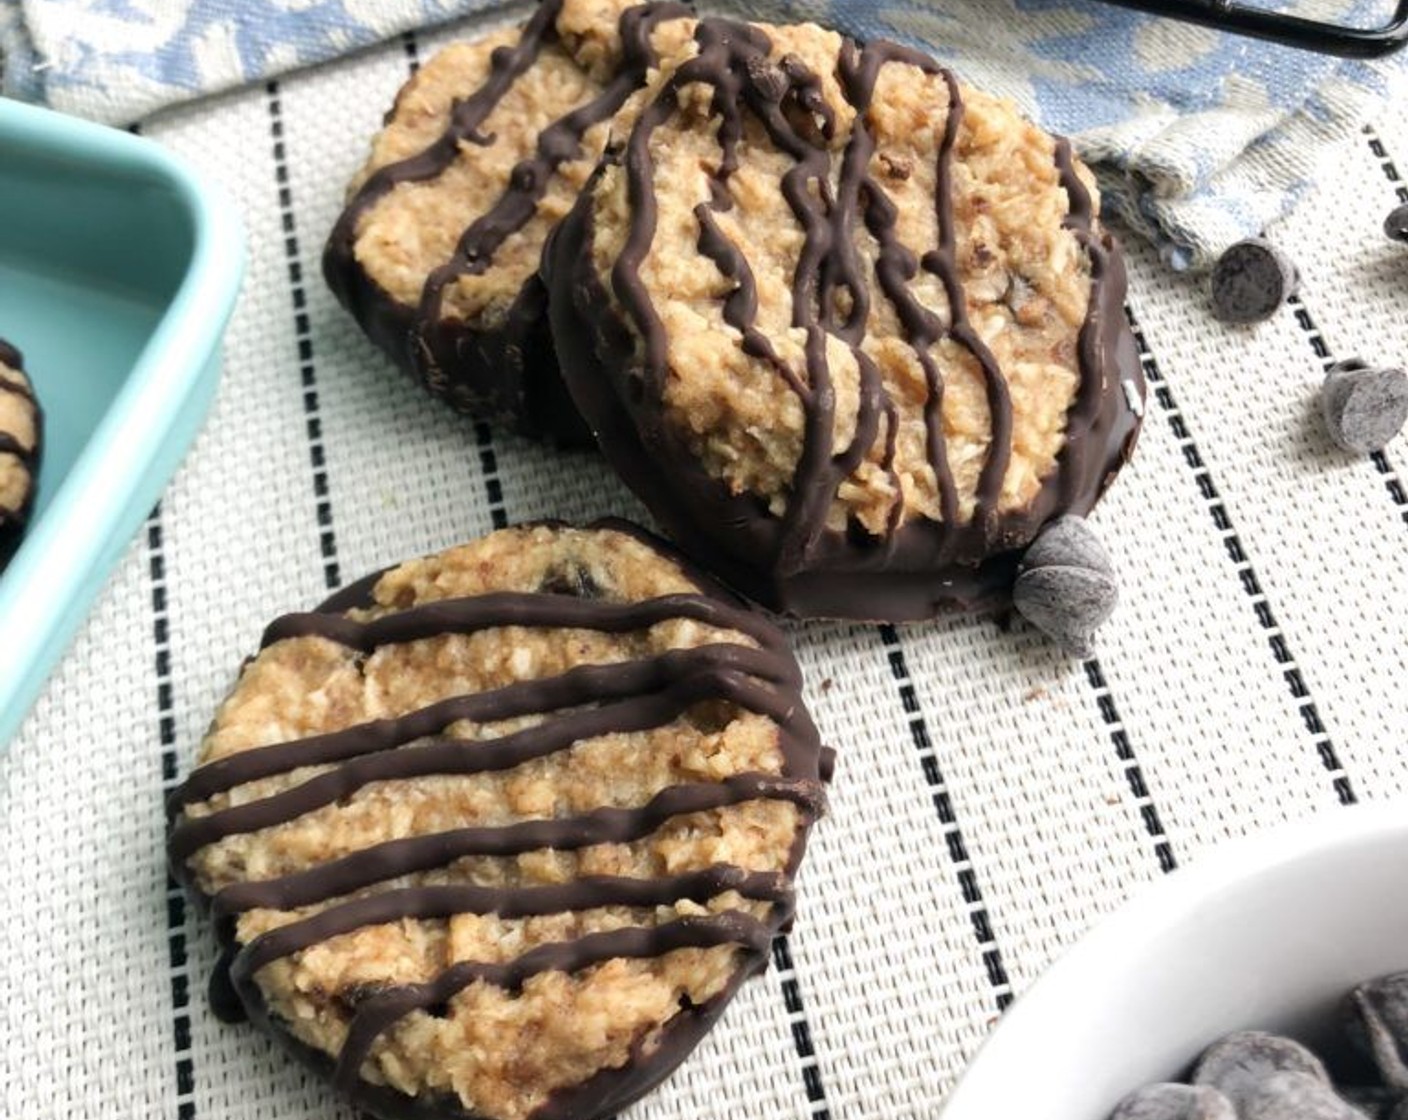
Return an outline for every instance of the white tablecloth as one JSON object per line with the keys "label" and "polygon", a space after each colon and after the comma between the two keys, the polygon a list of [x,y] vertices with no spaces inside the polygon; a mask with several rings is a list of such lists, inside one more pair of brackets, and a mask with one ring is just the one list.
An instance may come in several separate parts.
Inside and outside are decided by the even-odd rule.
{"label": "white tablecloth", "polygon": [[[1334,179],[1272,235],[1295,256],[1304,278],[1301,301],[1257,330],[1226,331],[1207,318],[1201,293],[1131,245],[1132,310],[1141,333],[1152,394],[1139,452],[1094,518],[1123,575],[1123,601],[1090,662],[1071,662],[1030,631],[962,617],[903,629],[821,624],[794,628],[817,721],[840,755],[830,816],[814,835],[795,932],[676,1077],[631,1111],[631,1117],[931,1117],[1004,1006],[1091,924],[1173,866],[1215,857],[1220,841],[1277,822],[1408,795],[1408,478],[1408,441],[1368,459],[1334,452],[1315,419],[1316,388],[1331,357],[1408,362],[1408,251],[1384,240],[1379,224],[1395,200],[1408,200],[1408,115],[1395,111],[1343,148]],[[322,1118],[342,1115],[323,1089],[253,1031],[217,1024],[202,995],[212,961],[210,930],[165,877],[163,797],[186,770],[209,716],[268,618],[315,603],[336,582],[519,519],[641,513],[638,505],[594,457],[561,455],[459,420],[388,369],[324,289],[317,262],[345,183],[413,57],[448,39],[443,32],[374,50],[329,68],[170,113],[144,130],[231,188],[249,226],[250,272],[228,336],[223,386],[206,432],[125,559],[0,769],[0,857],[3,861],[3,1114],[12,1117]]]}

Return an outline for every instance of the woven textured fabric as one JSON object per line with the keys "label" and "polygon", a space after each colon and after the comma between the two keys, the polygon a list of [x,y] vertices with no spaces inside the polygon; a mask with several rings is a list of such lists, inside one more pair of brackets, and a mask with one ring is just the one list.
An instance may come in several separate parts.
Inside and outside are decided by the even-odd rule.
{"label": "woven textured fabric", "polygon": [[[1394,113],[1341,145],[1327,193],[1273,232],[1301,266],[1302,298],[1264,327],[1229,332],[1207,318],[1199,288],[1169,276],[1147,248],[1131,252],[1131,299],[1152,391],[1139,453],[1094,517],[1123,576],[1123,600],[1090,662],[1069,661],[1027,628],[962,617],[907,627],[811,625],[792,628],[818,724],[840,754],[830,815],[815,831],[795,929],[679,1073],[630,1112],[630,1117],[929,1118],[1008,1003],[1088,927],[1170,868],[1208,857],[1220,841],[1288,819],[1352,811],[1346,804],[1408,796],[1408,690],[1407,441],[1359,460],[1333,452],[1314,419],[1315,390],[1329,358],[1408,359],[1408,255],[1380,234],[1383,213],[1408,195],[1408,119]],[[3,1020],[0,1114],[32,1120],[77,1116],[308,1120],[352,1116],[254,1030],[217,1024],[201,991],[213,962],[210,930],[165,877],[163,798],[189,766],[204,726],[267,620],[367,571],[523,519],[641,512],[594,456],[557,454],[458,419],[385,365],[321,285],[317,260],[347,179],[412,60],[448,39],[445,32],[383,46],[329,68],[170,113],[145,131],[230,187],[249,228],[250,273],[227,340],[224,381],[207,430],[125,559],[0,769]]]}
{"label": "woven textured fabric", "polygon": [[[1206,269],[1224,248],[1284,214],[1320,176],[1335,145],[1392,97],[1392,85],[1408,80],[1408,56],[1375,63],[1347,61],[1265,44],[1088,0],[700,0],[702,9],[721,8],[761,20],[813,20],[863,38],[899,38],[931,51],[981,87],[1010,97],[1048,130],[1068,134],[1102,179],[1107,209],[1159,246],[1165,261],[1180,269]],[[489,18],[517,7],[507,0],[149,0],[0,0],[0,91],[120,126],[165,107],[335,57],[406,30],[470,12]],[[1308,19],[1376,27],[1388,19],[1392,0],[1287,0],[1276,7]]]}

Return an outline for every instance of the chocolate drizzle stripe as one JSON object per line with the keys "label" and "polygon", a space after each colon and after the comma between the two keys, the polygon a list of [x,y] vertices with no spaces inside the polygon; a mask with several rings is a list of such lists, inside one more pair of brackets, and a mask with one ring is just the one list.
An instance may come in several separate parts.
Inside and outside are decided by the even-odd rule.
{"label": "chocolate drizzle stripe", "polygon": [[588,629],[606,633],[620,633],[649,627],[674,619],[687,619],[744,633],[769,650],[781,649],[785,641],[779,631],[760,616],[699,595],[673,594],[633,603],[592,601],[539,593],[498,592],[467,598],[438,600],[364,622],[329,613],[318,612],[287,614],[266,628],[261,649],[283,639],[317,636],[368,654],[381,645],[401,643],[450,634],[468,634],[487,629],[510,626]]}
{"label": "chocolate drizzle stripe", "polygon": [[610,907],[646,908],[672,905],[684,900],[701,904],[732,890],[750,901],[771,903],[779,908],[779,923],[792,913],[794,892],[782,873],[749,871],[725,864],[663,878],[603,876],[585,877],[561,884],[515,888],[490,888],[467,885],[443,885],[397,889],[349,901],[262,934],[245,945],[236,956],[229,972],[237,988],[268,964],[336,936],[366,927],[409,919],[444,919],[460,914],[491,915],[508,920]]}
{"label": "chocolate drizzle stripe", "polygon": [[[696,674],[731,669],[775,684],[796,687],[801,681],[795,666],[769,654],[730,644],[715,644],[684,650],[672,650],[639,662],[581,666],[554,677],[520,682],[484,693],[454,697],[398,717],[365,723],[338,731],[240,752],[197,768],[177,791],[172,803],[175,810],[248,782],[308,766],[326,764],[390,749],[439,733],[455,721],[494,722],[595,702],[599,703],[666,689]],[[466,746],[477,749],[487,745],[481,742]]]}
{"label": "chocolate drizzle stripe", "polygon": [[692,705],[709,700],[725,700],[771,718],[780,725],[784,757],[795,755],[801,742],[789,726],[796,703],[792,697],[755,683],[738,671],[716,669],[684,678],[662,692],[582,711],[491,740],[446,739],[363,755],[281,793],[199,817],[186,817],[171,832],[168,843],[172,860],[182,863],[202,848],[226,838],[288,823],[296,818],[349,797],[370,783],[438,775],[466,776],[506,770],[604,735],[638,732],[661,727],[680,717]]}
{"label": "chocolate drizzle stripe", "polygon": [[[792,284],[792,324],[805,332],[806,393],[799,393],[805,416],[803,448],[773,560],[783,570],[800,570],[821,531],[835,490],[863,456],[878,429],[878,372],[857,352],[862,380],[854,439],[840,456],[832,454],[836,398],[829,371],[824,324],[829,317],[822,309],[829,297],[828,269],[848,240],[838,234],[846,219],[831,197],[829,152],[823,140],[834,132],[834,115],[821,94],[820,79],[792,55],[775,64],[768,60],[773,44],[759,27],[714,19],[701,21],[695,30],[699,54],[680,66],[632,129],[624,155],[628,198],[633,214],[626,241],[612,270],[612,287],[644,340],[643,373],[652,400],[660,401],[669,361],[664,325],[646,289],[640,270],[659,226],[650,142],[655,131],[678,109],[679,90],[698,81],[714,86],[713,109],[721,118],[718,136],[724,155],[709,184],[713,211],[729,209],[728,176],[735,169],[744,108],[751,109],[775,145],[795,161],[782,178],[782,193],[805,233]],[[737,286],[724,313],[743,331],[749,351],[767,359],[768,352],[747,329],[747,310],[757,305],[754,277],[724,242],[714,223],[701,221],[701,248]],[[819,130],[823,143],[814,142],[783,110],[787,98],[805,111],[804,121]],[[836,267],[856,289],[854,257],[845,255]],[[802,379],[789,371],[782,378],[794,392],[801,390]]]}
{"label": "chocolate drizzle stripe", "polygon": [[[27,381],[16,378],[12,379],[0,373],[0,392],[20,397],[32,404],[37,402],[32,387]],[[22,368],[17,366],[9,366],[17,373],[22,372]],[[0,364],[9,365],[9,363],[0,362]]]}
{"label": "chocolate drizzle stripe", "polygon": [[1011,456],[1013,417],[1010,395],[995,358],[971,327],[956,262],[956,229],[952,167],[953,155],[963,118],[964,107],[958,82],[949,70],[939,69],[949,90],[949,108],[937,163],[937,209],[940,243],[938,250],[925,256],[924,265],[942,280],[950,305],[949,335],[964,346],[980,366],[986,384],[990,423],[990,441],[978,483],[972,521],[984,540],[988,537]]}
{"label": "chocolate drizzle stripe", "polygon": [[[417,336],[434,332],[441,315],[445,288],[460,276],[480,274],[490,265],[494,254],[509,236],[524,227],[536,213],[538,205],[560,165],[581,155],[582,137],[593,126],[611,119],[640,84],[657,60],[649,41],[659,23],[690,14],[686,5],[673,3],[629,7],[620,17],[619,30],[622,46],[621,67],[598,95],[552,123],[538,138],[535,154],[514,166],[505,189],[491,208],[466,227],[450,260],[430,273],[423,288],[416,328]],[[423,357],[435,351],[435,343],[421,343],[413,352]]]}
{"label": "chocolate drizzle stripe", "polygon": [[[873,43],[858,55],[853,45],[841,55],[840,73],[857,112],[856,141],[858,152],[857,202],[863,201],[865,224],[879,247],[874,271],[881,290],[891,304],[924,375],[927,394],[923,411],[926,436],[926,457],[934,474],[945,544],[938,552],[946,559],[958,517],[956,485],[947,456],[942,417],[944,381],[931,350],[946,334],[944,323],[909,291],[908,284],[918,272],[919,262],[895,235],[899,209],[868,170],[876,146],[864,116],[871,106],[881,67],[889,60],[901,61],[931,75],[938,72],[937,64],[919,52],[895,44]],[[897,496],[886,535],[892,539],[904,506]],[[886,460],[893,463],[896,420],[892,414]]]}
{"label": "chocolate drizzle stripe", "polygon": [[11,434],[6,432],[0,432],[0,454],[7,454],[14,455],[26,464],[32,463],[35,455],[35,447],[27,448],[16,438]]}
{"label": "chocolate drizzle stripe", "polygon": [[641,806],[629,808],[605,807],[572,817],[526,821],[502,826],[474,827],[383,842],[321,865],[274,879],[237,883],[220,890],[213,899],[212,912],[219,919],[254,908],[287,910],[354,892],[375,883],[440,867],[469,856],[514,856],[541,849],[577,850],[599,844],[632,842],[650,835],[672,817],[719,809],[754,800],[769,799],[792,802],[808,820],[819,814],[825,801],[823,788],[817,779],[748,772],[713,782],[687,783],[666,788]]}
{"label": "chocolate drizzle stripe", "polygon": [[[346,243],[349,252],[356,238],[356,228],[362,214],[400,183],[426,180],[437,176],[455,160],[463,142],[486,145],[493,140],[477,131],[512,86],[535,62],[544,45],[555,36],[555,22],[565,0],[542,0],[513,47],[501,46],[491,52],[489,74],[473,94],[454,103],[447,128],[430,146],[412,156],[380,168],[365,181],[340,215],[329,239],[330,246]],[[328,279],[341,296],[345,294],[339,278],[329,272]]]}
{"label": "chocolate drizzle stripe", "polygon": [[528,979],[545,972],[575,972],[614,959],[653,958],[682,948],[709,948],[733,943],[761,964],[773,933],[769,925],[740,912],[732,911],[713,916],[684,918],[654,928],[635,927],[587,935],[570,942],[542,945],[505,964],[462,962],[451,967],[429,983],[399,987],[371,997],[358,1007],[337,1064],[334,1084],[347,1091],[359,1081],[361,1069],[378,1037],[410,1012],[437,1007],[478,981],[517,992]]}
{"label": "chocolate drizzle stripe", "polygon": [[[0,338],[0,366],[8,367],[13,376],[0,373],[0,391],[28,402],[34,413],[33,423],[35,428],[33,444],[27,448],[10,432],[0,432],[0,454],[10,454],[18,458],[23,466],[32,473],[39,458],[42,417],[38,402],[32,387],[24,376],[23,357],[17,349],[4,340]],[[0,509],[0,524],[7,524],[19,511]],[[24,501],[26,506],[32,499],[34,485],[31,479]]]}
{"label": "chocolate drizzle stripe", "polygon": [[810,388],[777,353],[768,336],[756,328],[757,299],[756,282],[745,255],[731,242],[717,222],[709,205],[701,203],[693,211],[700,227],[698,246],[700,252],[714,264],[725,277],[735,282],[736,287],[725,300],[723,314],[725,322],[740,332],[743,352],[766,362],[799,398],[806,402],[810,397]]}

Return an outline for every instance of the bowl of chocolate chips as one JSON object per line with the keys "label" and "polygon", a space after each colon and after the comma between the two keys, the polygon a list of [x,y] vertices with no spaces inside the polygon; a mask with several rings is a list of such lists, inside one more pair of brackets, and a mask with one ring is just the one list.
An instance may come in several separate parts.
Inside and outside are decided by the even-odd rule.
{"label": "bowl of chocolate chips", "polygon": [[1348,808],[1210,848],[1097,924],[1012,1004],[951,1095],[940,1120],[1401,1120],[1408,1120],[1408,804]]}

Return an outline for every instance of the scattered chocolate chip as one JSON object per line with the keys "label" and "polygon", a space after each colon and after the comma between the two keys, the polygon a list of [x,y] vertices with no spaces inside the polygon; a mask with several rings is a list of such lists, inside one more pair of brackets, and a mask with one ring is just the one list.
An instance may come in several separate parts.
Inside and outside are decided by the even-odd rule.
{"label": "scattered chocolate chip", "polygon": [[1110,1120],[1238,1120],[1231,1104],[1223,1094],[1209,1087],[1170,1083],[1158,1083],[1141,1088],[1124,1099],[1111,1115]]}
{"label": "scattered chocolate chip", "polygon": [[1118,587],[1113,577],[1103,572],[1072,566],[1056,566],[1032,569],[1019,574],[1013,589],[1013,605],[1020,614],[1061,645],[1073,656],[1084,658],[1091,656],[1093,634],[1113,611],[1118,599]]}
{"label": "scattered chocolate chip", "polygon": [[1293,1070],[1272,1073],[1251,1085],[1238,1101],[1237,1114],[1240,1120],[1367,1120],[1367,1116],[1338,1095],[1331,1086],[1312,1073]]}
{"label": "scattered chocolate chip", "polygon": [[1389,213],[1384,222],[1384,232],[1390,239],[1401,242],[1408,243],[1408,202],[1398,206]]}
{"label": "scattered chocolate chip", "polygon": [[1114,570],[1108,554],[1100,540],[1083,517],[1067,515],[1048,523],[1024,553],[1021,563],[1021,571],[1049,567],[1070,566],[1088,569],[1113,576]]}
{"label": "scattered chocolate chip", "polygon": [[1046,525],[1022,557],[1013,591],[1013,603],[1018,612],[1077,657],[1090,657],[1092,636],[1113,610],[1118,600],[1118,587],[1107,551],[1082,517],[1064,516]]}
{"label": "scattered chocolate chip", "polygon": [[1370,367],[1358,358],[1337,363],[1329,369],[1321,393],[1321,405],[1327,431],[1332,441],[1343,450],[1361,454],[1380,450],[1401,430],[1408,419],[1408,376],[1402,369]]}
{"label": "scattered chocolate chip", "polygon": [[1236,324],[1258,323],[1271,317],[1297,290],[1299,279],[1294,263],[1265,239],[1253,238],[1236,243],[1225,251],[1214,266],[1211,279],[1211,302],[1214,316],[1224,322]]}
{"label": "scattered chocolate chip", "polygon": [[1244,1120],[1244,1103],[1249,1093],[1272,1075],[1284,1072],[1306,1074],[1328,1087],[1329,1078],[1323,1063],[1307,1048],[1291,1039],[1261,1031],[1241,1031],[1229,1035],[1209,1047],[1200,1058],[1194,1070],[1192,1083],[1217,1088],[1230,1099]]}
{"label": "scattered chocolate chip", "polygon": [[1371,1056],[1384,1083],[1402,1094],[1408,1093],[1408,973],[1398,973],[1366,982],[1353,989],[1348,1000],[1349,1034],[1352,1040]]}

